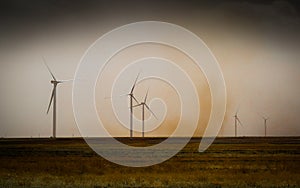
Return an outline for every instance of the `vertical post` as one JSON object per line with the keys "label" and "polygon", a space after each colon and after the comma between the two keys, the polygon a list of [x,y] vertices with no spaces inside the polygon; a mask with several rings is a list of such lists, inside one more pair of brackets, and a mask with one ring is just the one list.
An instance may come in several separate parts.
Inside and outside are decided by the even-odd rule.
{"label": "vertical post", "polygon": [[133,122],[133,114],[132,99],[132,95],[130,95],[130,138],[132,138],[133,134],[132,130],[133,126],[132,124]]}
{"label": "vertical post", "polygon": [[142,108],[142,136],[144,139],[144,106],[145,106],[143,103]]}
{"label": "vertical post", "polygon": [[54,89],[53,104],[53,137],[55,140],[56,136],[56,84],[54,85]]}
{"label": "vertical post", "polygon": [[266,118],[264,121],[265,129],[265,138],[267,134],[267,133],[266,120],[267,122]]}

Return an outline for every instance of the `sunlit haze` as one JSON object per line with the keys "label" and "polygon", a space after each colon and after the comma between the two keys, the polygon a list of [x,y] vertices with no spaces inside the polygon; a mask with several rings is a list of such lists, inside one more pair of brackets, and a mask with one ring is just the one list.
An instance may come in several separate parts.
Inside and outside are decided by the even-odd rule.
{"label": "sunlit haze", "polygon": [[[242,124],[238,129],[239,136],[264,136],[264,122],[262,116],[268,117],[268,136],[300,136],[300,86],[300,23],[299,8],[291,1],[236,1],[146,1],[140,0],[126,1],[89,1],[85,2],[73,1],[30,1],[11,1],[2,4],[0,10],[0,83],[1,87],[0,100],[0,137],[48,137],[52,135],[52,106],[48,115],[46,113],[52,89],[51,76],[43,62],[43,56],[57,78],[65,80],[74,78],[77,66],[85,52],[99,37],[116,28],[133,22],[154,20],[172,23],[186,28],[203,40],[219,62],[225,80],[227,91],[227,104],[225,118],[218,136],[234,136],[234,116],[237,111]],[[138,59],[155,55],[171,60],[186,72],[195,85],[200,103],[200,117],[195,136],[202,136],[207,125],[211,108],[211,98],[208,83],[202,71],[196,67],[192,60],[182,52],[169,46],[151,43],[134,45],[123,50],[112,58],[98,79],[95,90],[97,111],[108,131],[114,136],[128,136],[129,131],[115,118],[110,96],[128,105],[128,96],[120,96],[129,92],[139,69],[141,73],[135,93],[138,100],[142,101],[148,88],[150,105],[159,120],[152,117],[148,110],[145,114],[150,132],[146,133],[147,136],[167,136],[173,133],[180,116],[180,105],[179,96],[172,87],[162,80],[156,79],[143,79],[143,75],[148,71],[165,72],[176,77],[167,67],[159,69],[155,66],[151,66],[144,70],[142,64],[123,74],[119,74],[121,69]],[[73,137],[81,136],[75,122],[72,106],[72,81],[57,85],[57,137]],[[134,111],[136,129],[140,129],[141,109]],[[112,93],[112,85],[118,75],[122,78],[118,88]],[[168,110],[164,115],[164,107],[155,98],[163,98]],[[122,114],[123,121],[128,121],[128,114]],[[135,136],[141,136],[141,132],[134,132]],[[85,136],[93,136],[92,130],[90,134]],[[190,99],[196,104],[196,100]]]}

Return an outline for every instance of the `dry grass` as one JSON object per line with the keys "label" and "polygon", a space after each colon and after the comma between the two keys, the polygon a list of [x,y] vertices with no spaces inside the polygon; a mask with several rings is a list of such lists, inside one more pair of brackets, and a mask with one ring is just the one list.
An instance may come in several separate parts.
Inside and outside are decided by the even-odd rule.
{"label": "dry grass", "polygon": [[[179,153],[169,160],[161,164],[143,168],[133,168],[120,166],[107,161],[96,154],[80,139],[60,139],[56,140],[40,139],[35,139],[0,140],[0,187],[89,187],[93,188],[98,187],[300,187],[300,138],[223,138],[216,140],[212,146],[204,153],[198,153],[197,150],[199,139],[194,139]],[[147,146],[147,143],[159,142],[159,140],[148,139],[141,142]],[[131,145],[140,145],[141,140],[134,140]],[[126,138],[121,141],[126,142]]]}

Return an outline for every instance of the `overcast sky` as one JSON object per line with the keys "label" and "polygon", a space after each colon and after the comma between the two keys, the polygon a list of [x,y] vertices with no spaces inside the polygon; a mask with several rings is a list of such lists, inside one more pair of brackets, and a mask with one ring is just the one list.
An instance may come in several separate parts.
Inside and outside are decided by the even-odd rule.
{"label": "overcast sky", "polygon": [[[300,22],[299,9],[296,5],[296,1],[233,1],[167,1],[145,1],[141,0],[131,1],[49,1],[18,1],[14,0],[0,2],[0,83],[1,87],[0,100],[0,136],[7,137],[38,136],[49,137],[52,133],[52,110],[46,115],[47,107],[51,92],[50,76],[42,61],[43,55],[58,79],[69,79],[74,77],[76,69],[83,54],[92,43],[104,34],[120,26],[134,22],[152,20],[168,22],[182,26],[194,33],[205,42],[217,59],[220,64],[226,84],[228,97],[226,114],[220,136],[234,136],[234,121],[233,116],[238,108],[243,127],[239,127],[238,134],[244,136],[260,136],[264,134],[263,121],[259,114],[269,117],[268,126],[268,134],[274,136],[300,136],[300,86]],[[57,136],[79,136],[72,109],[72,83],[66,83],[58,86],[58,107]],[[178,111],[169,109],[169,114],[162,127],[149,135],[168,136],[174,129],[172,122],[177,121],[178,117]],[[196,135],[200,136],[205,128],[209,110],[201,109],[203,121],[200,121]],[[110,131],[117,136],[128,136],[128,131],[118,127],[117,122]],[[162,92],[153,91],[149,97],[158,97],[170,89],[162,83],[156,83]],[[196,82],[204,76],[197,72],[189,72]],[[139,86],[137,95],[142,98],[146,83]],[[106,116],[107,125],[114,121],[112,114]],[[97,104],[107,105],[101,98],[96,98]],[[106,112],[101,112],[101,105],[98,108],[100,114]],[[203,105],[208,101],[200,101]],[[117,70],[107,70],[115,73]],[[204,89],[199,86],[198,90]],[[137,113],[136,118],[141,114]]]}

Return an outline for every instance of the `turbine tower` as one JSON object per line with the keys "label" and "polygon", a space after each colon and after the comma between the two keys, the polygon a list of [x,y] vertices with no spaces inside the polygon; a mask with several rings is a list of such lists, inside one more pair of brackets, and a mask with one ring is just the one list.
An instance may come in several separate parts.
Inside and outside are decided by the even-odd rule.
{"label": "turbine tower", "polygon": [[53,80],[50,81],[51,84],[53,84],[53,87],[51,95],[49,104],[47,110],[47,114],[49,113],[50,107],[53,101],[53,136],[52,136],[55,140],[56,136],[56,93],[57,85],[64,82],[68,81],[72,81],[70,80],[57,80],[47,64],[43,56],[43,59],[44,63],[47,68],[53,79]]}
{"label": "turbine tower", "polygon": [[134,82],[134,83],[131,88],[130,92],[131,93],[125,94],[129,96],[130,102],[130,136],[131,140],[133,136],[133,100],[135,100],[138,105],[139,103],[136,98],[135,98],[133,94],[136,84],[137,81],[140,74],[139,72],[138,74]]}
{"label": "turbine tower", "polygon": [[237,110],[234,116],[233,115],[235,122],[235,137],[237,137],[237,127],[239,123],[242,127],[243,126],[238,116],[238,110]]}
{"label": "turbine tower", "polygon": [[135,107],[142,106],[142,137],[144,137],[144,116],[145,106],[156,119],[158,119],[156,115],[154,113],[146,103],[147,98],[149,89],[148,89],[144,98],[144,101],[139,104],[138,104],[132,107]]}

